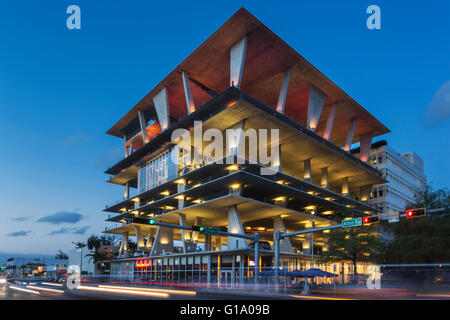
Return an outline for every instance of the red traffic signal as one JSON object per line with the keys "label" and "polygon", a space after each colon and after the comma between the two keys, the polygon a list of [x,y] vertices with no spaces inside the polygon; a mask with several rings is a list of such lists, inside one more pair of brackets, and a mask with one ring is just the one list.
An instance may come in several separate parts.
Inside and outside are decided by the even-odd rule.
{"label": "red traffic signal", "polygon": [[368,225],[376,223],[378,223],[380,222],[379,215],[371,215],[373,216],[369,216],[363,217],[363,225]]}
{"label": "red traffic signal", "polygon": [[426,209],[424,208],[419,208],[415,209],[410,209],[406,211],[406,218],[414,218],[426,216]]}

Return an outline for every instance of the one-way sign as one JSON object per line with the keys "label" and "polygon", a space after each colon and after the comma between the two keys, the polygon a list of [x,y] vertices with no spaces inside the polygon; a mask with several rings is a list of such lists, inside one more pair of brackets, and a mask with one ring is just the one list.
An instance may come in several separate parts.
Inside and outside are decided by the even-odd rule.
{"label": "one-way sign", "polygon": [[389,216],[389,223],[392,223],[399,222],[399,213],[397,212],[393,212],[395,213],[390,213]]}

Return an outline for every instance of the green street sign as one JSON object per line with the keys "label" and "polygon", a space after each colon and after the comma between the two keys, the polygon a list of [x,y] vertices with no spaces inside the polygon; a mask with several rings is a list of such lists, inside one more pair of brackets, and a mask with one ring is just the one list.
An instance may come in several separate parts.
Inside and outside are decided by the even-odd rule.
{"label": "green street sign", "polygon": [[204,229],[204,233],[207,234],[214,235],[218,235],[220,233],[220,229],[218,228],[207,227]]}
{"label": "green street sign", "polygon": [[362,226],[362,218],[353,218],[355,219],[342,220],[342,225],[341,223],[342,228],[353,227]]}

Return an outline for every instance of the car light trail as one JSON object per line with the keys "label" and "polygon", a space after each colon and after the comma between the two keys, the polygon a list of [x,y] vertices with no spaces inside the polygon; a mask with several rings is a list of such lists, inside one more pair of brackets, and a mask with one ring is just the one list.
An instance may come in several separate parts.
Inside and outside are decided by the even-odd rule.
{"label": "car light trail", "polygon": [[134,290],[146,292],[159,292],[172,294],[181,295],[186,295],[195,296],[197,293],[194,291],[175,290],[167,289],[146,288],[136,287],[115,286],[104,285],[100,285],[97,287],[104,288],[120,289],[129,290]]}
{"label": "car light trail", "polygon": [[39,292],[32,290],[22,288],[11,285],[10,284],[9,288],[20,291],[30,293],[36,294],[40,294]]}
{"label": "car light trail", "polygon": [[62,287],[63,285],[64,284],[50,283],[46,282],[42,282],[42,285],[54,286],[58,287]]}
{"label": "car light trail", "polygon": [[78,286],[77,289],[84,290],[96,291],[103,292],[120,293],[136,295],[150,296],[155,297],[164,298],[168,298],[169,294],[165,293],[153,292],[149,292],[130,290],[116,289],[108,288],[104,288],[85,286]]}
{"label": "car light trail", "polygon": [[46,291],[48,292],[58,293],[60,294],[65,292],[61,290],[52,289],[48,288],[40,287],[29,285],[28,284],[27,288],[38,290]]}
{"label": "car light trail", "polygon": [[309,296],[291,295],[289,296],[295,298],[307,299],[311,299],[326,300],[356,300],[354,299],[336,298],[328,297],[310,296]]}

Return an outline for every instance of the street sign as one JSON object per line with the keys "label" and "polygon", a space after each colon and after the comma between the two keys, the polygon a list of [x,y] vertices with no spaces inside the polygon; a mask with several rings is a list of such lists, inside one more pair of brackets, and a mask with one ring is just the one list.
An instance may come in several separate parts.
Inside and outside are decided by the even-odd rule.
{"label": "street sign", "polygon": [[395,213],[390,213],[389,216],[389,223],[394,223],[399,222],[399,213],[397,212],[393,212]]}
{"label": "street sign", "polygon": [[215,235],[219,235],[220,233],[220,228],[218,228],[206,227],[204,231],[205,234]]}
{"label": "street sign", "polygon": [[342,228],[353,227],[361,226],[362,224],[362,218],[356,218],[352,219],[342,220],[342,225],[341,223]]}
{"label": "street sign", "polygon": [[154,224],[154,220],[153,219],[138,217],[132,217],[132,223],[139,224]]}

